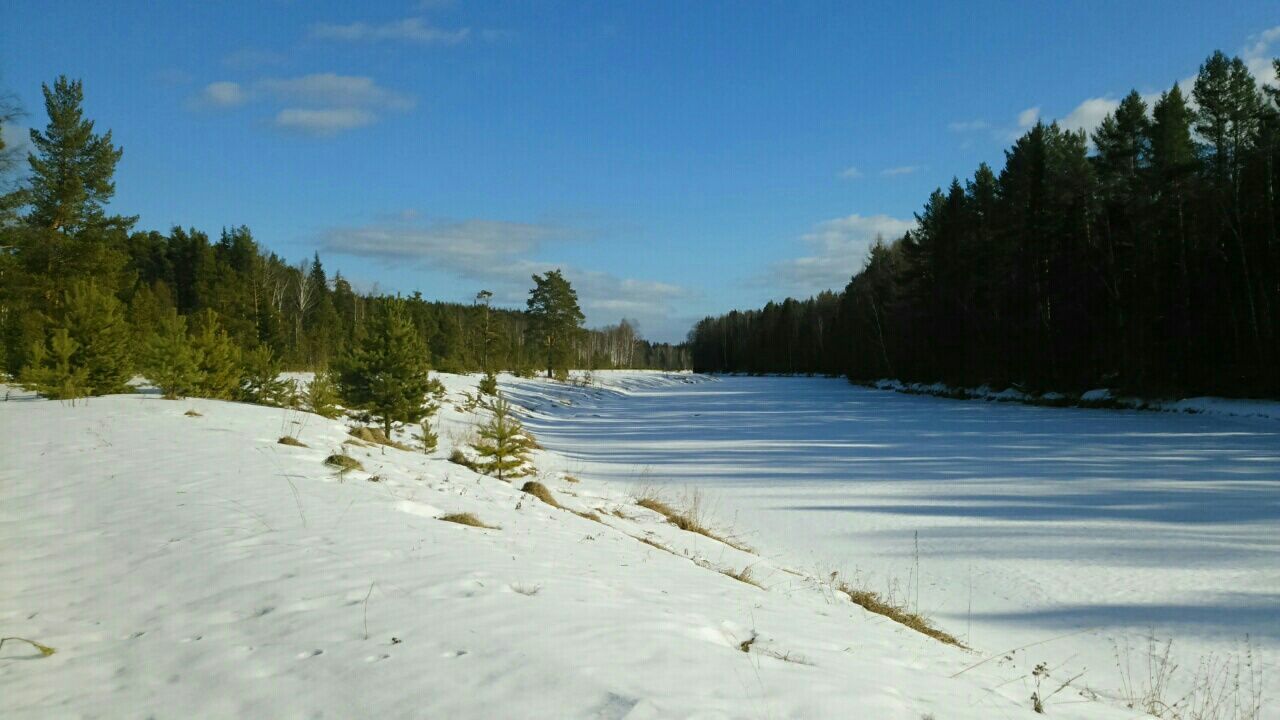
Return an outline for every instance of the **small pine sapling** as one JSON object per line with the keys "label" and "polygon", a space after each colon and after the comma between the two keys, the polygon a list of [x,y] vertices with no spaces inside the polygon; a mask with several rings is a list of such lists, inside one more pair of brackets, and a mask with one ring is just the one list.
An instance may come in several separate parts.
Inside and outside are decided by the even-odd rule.
{"label": "small pine sapling", "polygon": [[435,451],[438,445],[438,434],[434,429],[429,419],[423,419],[420,424],[420,441],[424,452],[429,454]]}
{"label": "small pine sapling", "polygon": [[479,383],[479,389],[480,393],[491,396],[496,396],[498,392],[497,379],[496,375],[491,371],[485,373]]}
{"label": "small pine sapling", "polygon": [[191,344],[196,353],[198,372],[192,394],[201,397],[220,399],[233,399],[239,390],[243,371],[240,360],[240,352],[220,324],[215,313],[206,310],[198,316],[199,331],[191,337]]}
{"label": "small pine sapling", "polygon": [[268,346],[262,345],[243,353],[243,368],[238,397],[243,401],[263,405],[282,407],[289,404],[291,394],[295,389],[290,381],[280,378],[282,367]]}
{"label": "small pine sapling", "polygon": [[19,381],[23,387],[51,399],[76,399],[89,394],[88,368],[74,367],[71,361],[79,344],[71,338],[67,329],[59,328],[54,331],[48,342],[47,351],[45,343],[39,341],[32,347],[29,363],[20,374]]}
{"label": "small pine sapling", "polygon": [[478,439],[471,445],[480,457],[477,467],[479,471],[505,481],[530,474],[532,470],[528,455],[531,449],[531,443],[521,424],[512,412],[510,404],[503,397],[499,397],[488,406],[493,415],[488,422],[477,429]]}
{"label": "small pine sapling", "polygon": [[312,412],[326,418],[331,419],[339,417],[340,413],[338,405],[339,400],[336,385],[332,373],[327,371],[316,373],[311,382],[307,385],[306,400],[306,406]]}
{"label": "small pine sapling", "polygon": [[165,399],[177,399],[191,394],[196,385],[199,372],[197,355],[188,338],[185,319],[171,309],[160,319],[159,324],[148,340],[143,355],[143,372],[151,383],[157,387]]}

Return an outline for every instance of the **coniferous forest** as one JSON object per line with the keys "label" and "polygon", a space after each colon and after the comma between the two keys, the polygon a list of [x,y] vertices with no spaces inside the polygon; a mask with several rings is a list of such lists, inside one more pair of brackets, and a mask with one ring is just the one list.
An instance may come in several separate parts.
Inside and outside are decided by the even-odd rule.
{"label": "coniferous forest", "polygon": [[[231,225],[213,236],[194,228],[175,227],[167,232],[136,229],[138,218],[111,214],[115,171],[124,151],[87,116],[81,83],[61,77],[44,89],[46,127],[31,132],[32,153],[21,157],[13,152],[13,138],[0,140],[0,246],[0,372],[53,396],[74,397],[120,391],[134,374],[168,378],[165,393],[237,397],[284,369],[324,370],[357,356],[369,333],[380,330],[387,314],[411,324],[428,367],[445,372],[550,370],[558,374],[571,367],[684,369],[689,364],[684,347],[645,342],[627,320],[606,328],[584,330],[575,293],[557,270],[533,279],[558,291],[553,303],[530,301],[529,311],[491,306],[493,293],[479,289],[472,303],[439,302],[421,296],[393,297],[360,291],[338,273],[328,273],[318,255],[292,263],[261,246],[248,227]],[[0,102],[0,121],[12,119],[19,109]]]}
{"label": "coniferous forest", "polygon": [[900,238],[876,241],[860,271],[843,290],[701,320],[689,335],[694,368],[703,371],[845,374],[855,382],[888,377],[909,381],[1067,391],[1106,386],[1141,395],[1190,394],[1280,396],[1280,206],[1280,89],[1259,85],[1241,60],[1216,52],[1203,63],[1188,94],[1176,85],[1151,101],[1132,91],[1091,134],[1038,123],[1013,143],[998,171],[982,163],[970,178],[934,192],[917,215],[917,227]]}

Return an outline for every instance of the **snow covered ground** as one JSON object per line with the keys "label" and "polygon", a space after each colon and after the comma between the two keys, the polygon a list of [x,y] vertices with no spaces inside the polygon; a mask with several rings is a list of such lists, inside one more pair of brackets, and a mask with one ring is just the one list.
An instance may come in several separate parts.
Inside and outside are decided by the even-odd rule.
{"label": "snow covered ground", "polygon": [[[1247,635],[1253,648],[1256,678],[1266,685],[1264,717],[1280,718],[1280,487],[1280,420],[1213,414],[1223,406],[1276,416],[1274,403],[1190,401],[1197,414],[1039,407],[1010,403],[959,401],[850,386],[842,380],[814,378],[707,378],[600,373],[594,390],[529,381],[507,382],[514,397],[537,410],[528,422],[545,446],[568,458],[575,473],[616,482],[702,489],[717,507],[717,514],[771,558],[819,574],[833,569],[909,600],[983,653],[1035,645],[1012,654],[1025,670],[1041,663],[1102,693],[1120,694],[1123,682],[1147,682],[1148,636],[1172,641],[1176,689],[1191,685],[1202,657],[1239,657]],[[1117,648],[1129,669],[1118,670]]]}
{"label": "snow covered ground", "polygon": [[[513,487],[446,461],[477,420],[463,398],[476,379],[448,376],[438,449],[431,454],[349,443],[346,424],[296,412],[208,400],[166,401],[147,394],[98,398],[72,406],[15,393],[0,408],[0,635],[26,638],[56,649],[48,658],[17,640],[0,648],[0,714],[7,718],[147,717],[304,718],[783,718],[960,719],[1034,717],[1029,699],[1036,686],[1027,664],[947,646],[854,605],[827,580],[827,555],[859,569],[904,567],[905,527],[922,529],[922,604],[961,633],[949,563],[972,562],[974,585],[1023,600],[1026,587],[1079,594],[1061,577],[1027,578],[1025,557],[1048,541],[1030,525],[990,558],[975,557],[970,533],[946,537],[922,515],[895,509],[929,505],[911,485],[858,484],[882,473],[909,479],[908,467],[937,490],[955,463],[937,457],[943,447],[1041,442],[1006,425],[973,425],[973,439],[927,440],[924,419],[948,414],[934,401],[891,396],[898,411],[882,418],[846,405],[866,401],[865,393],[824,401],[817,390],[849,392],[843,384],[796,381],[685,384],[694,378],[635,373],[610,376],[621,392],[503,379],[506,386],[541,409],[530,416],[549,450],[537,453],[541,479],[568,510],[555,509]],[[736,526],[768,554],[763,558],[677,528],[633,502],[622,483],[601,482],[645,465],[660,469],[653,481],[706,484],[747,508]],[[1248,518],[1224,517],[1189,529],[1236,528],[1215,556],[1242,569],[1235,589],[1243,602],[1266,585],[1272,543],[1250,528],[1275,508],[1262,496],[1239,496],[1232,506]],[[1090,698],[1081,682],[1051,694],[1067,676],[1055,667],[1040,689],[1054,718],[1132,718],[1134,713]],[[1053,615],[1001,618],[977,589],[972,644],[988,651],[1012,634],[990,629],[1024,625],[1032,638],[1068,620]],[[1235,424],[1233,434],[1213,439],[1239,471],[1271,472],[1272,456],[1257,447],[1256,426]],[[838,510],[853,494],[888,493],[880,511]],[[1208,551],[1181,562],[1196,579],[1217,581]],[[355,456],[365,469],[339,474],[323,462],[335,451]],[[471,512],[496,529],[471,528],[438,519],[454,512]],[[1068,557],[1045,560],[1050,575],[1079,560],[1080,550],[1063,549]],[[921,435],[920,448],[890,447],[893,432]],[[749,566],[764,590],[725,576]],[[1213,542],[1187,538],[1175,551]],[[1256,555],[1240,559],[1241,543],[1252,543]],[[983,429],[1003,432],[1002,440],[981,439]],[[308,447],[278,444],[288,434]],[[1128,573],[1130,590],[1148,592]],[[986,518],[990,530],[1010,521]],[[1023,474],[1051,471],[1025,464]]]}

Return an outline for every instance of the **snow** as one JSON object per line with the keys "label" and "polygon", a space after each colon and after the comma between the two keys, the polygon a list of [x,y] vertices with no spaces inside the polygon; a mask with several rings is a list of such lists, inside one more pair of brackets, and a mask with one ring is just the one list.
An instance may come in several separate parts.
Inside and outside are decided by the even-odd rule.
{"label": "snow", "polygon": [[[725,472],[755,471],[743,506],[757,508],[769,481],[778,500],[799,492],[810,506],[847,492],[874,470],[867,464],[844,469],[843,487],[817,477],[866,451],[891,470],[910,452],[934,453],[939,445],[889,449],[884,419],[861,416],[864,428],[881,422],[880,437],[838,439],[852,427],[848,413],[837,412],[828,431],[810,415],[814,409],[838,410],[846,400],[822,400],[814,390],[852,392],[845,384],[779,379],[709,383],[689,375],[609,374],[606,389],[502,378],[502,385],[531,407],[526,417],[548,450],[535,453],[540,477],[568,510],[554,509],[508,485],[447,462],[450,449],[466,440],[477,418],[464,400],[476,377],[442,376],[449,393],[439,420],[440,447],[431,454],[348,444],[347,425],[299,412],[208,400],[165,401],[152,394],[120,395],[66,405],[14,391],[0,406],[0,635],[26,637],[57,649],[49,658],[13,641],[0,648],[0,696],[6,718],[90,717],[807,718],[1030,718],[1031,677],[1025,664],[946,646],[852,604],[827,582],[827,570],[770,538],[812,541],[825,555],[837,528],[867,568],[877,547],[861,542],[877,528],[852,526],[853,513],[791,511],[797,522],[771,523],[755,510],[735,523],[766,555],[757,556],[678,529],[633,502],[626,483],[609,481],[646,463],[663,471],[649,478],[724,487]],[[1134,713],[1081,696],[1083,685],[1071,685],[1048,701],[1058,718],[1126,718]],[[926,582],[920,602],[959,633],[953,606],[940,603],[939,538],[924,528]],[[1222,540],[1224,558],[1245,541],[1265,555],[1273,543],[1233,524],[1242,537]],[[322,460],[338,450],[355,456],[366,469],[339,475]],[[976,617],[972,644],[997,651],[986,628],[1005,622]],[[470,512],[498,529],[464,527],[437,518]],[[981,565],[974,580],[982,587],[1011,576]],[[1236,590],[1246,594],[1274,579],[1241,575]],[[748,567],[766,590],[721,575]],[[880,393],[906,409],[935,401]],[[753,388],[774,388],[777,409],[760,403]],[[1269,471],[1270,455],[1251,445],[1257,472]],[[1240,453],[1251,440],[1235,433],[1221,440]],[[666,472],[709,462],[703,474]],[[716,428],[726,413],[740,413],[739,422]],[[309,447],[277,444],[288,433]],[[771,447],[768,438],[788,437],[787,447]],[[900,562],[896,540],[885,562]],[[795,400],[811,408],[786,415]],[[668,545],[668,553],[636,538]],[[945,541],[961,552],[967,541]]]}
{"label": "snow", "polygon": [[[507,383],[517,401],[537,409],[528,422],[545,446],[570,459],[578,474],[617,482],[701,489],[729,523],[770,558],[814,573],[837,569],[879,590],[895,589],[982,653],[1037,644],[1013,655],[1024,673],[1040,661],[1106,696],[1121,693],[1116,649],[1130,648],[1130,662],[1145,668],[1146,636],[1172,641],[1178,691],[1194,684],[1194,670],[1206,655],[1242,658],[1247,635],[1259,677],[1272,704],[1280,689],[1280,425],[1270,418],[1278,403],[1192,399],[1168,407],[1201,414],[1048,407],[1015,403],[962,401],[858,387],[835,379],[726,377],[697,383],[601,374],[601,388],[579,389],[528,381]],[[1280,718],[1272,705],[1262,717]]]}

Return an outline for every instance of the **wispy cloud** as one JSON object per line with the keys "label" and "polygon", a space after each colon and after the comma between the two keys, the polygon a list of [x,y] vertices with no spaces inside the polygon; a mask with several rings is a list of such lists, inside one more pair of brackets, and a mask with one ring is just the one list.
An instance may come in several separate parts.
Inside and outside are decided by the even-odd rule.
{"label": "wispy cloud", "polygon": [[1017,117],[1017,126],[1023,129],[1032,128],[1040,118],[1040,106],[1035,106],[1026,109],[1020,112]]}
{"label": "wispy cloud", "polygon": [[194,106],[207,108],[222,109],[235,107],[245,104],[249,98],[249,93],[238,83],[230,81],[218,81],[206,85],[192,102]]}
{"label": "wispy cloud", "polygon": [[340,132],[366,126],[374,123],[378,119],[375,115],[367,111],[356,108],[308,109],[303,108],[285,108],[278,112],[273,121],[276,127],[288,131],[293,131],[321,137],[330,136]]}
{"label": "wispy cloud", "polygon": [[457,45],[468,41],[472,34],[470,28],[443,29],[429,24],[422,18],[411,17],[396,21],[379,24],[360,22],[345,24],[319,23],[312,26],[309,33],[313,39],[352,42],[376,42],[383,41],[404,42],[425,45]]}
{"label": "wispy cloud", "polygon": [[841,171],[839,175],[841,179],[857,179],[863,177],[863,173],[855,166],[850,166]]}
{"label": "wispy cloud", "polygon": [[841,288],[861,269],[868,251],[877,238],[883,238],[887,242],[897,239],[917,224],[912,220],[904,220],[881,214],[869,216],[854,214],[825,221],[800,238],[811,254],[774,264],[767,275],[757,278],[756,284],[777,287],[789,293],[805,296],[824,290]]}
{"label": "wispy cloud", "polygon": [[383,87],[371,78],[363,76],[349,76],[332,73],[317,73],[297,77],[261,79],[247,84],[224,80],[210,83],[188,102],[189,108],[224,110],[255,103],[274,105],[276,110],[271,123],[281,130],[317,136],[331,136],[340,132],[370,125],[378,121],[383,110],[404,111],[414,107],[413,97]]}
{"label": "wispy cloud", "polygon": [[1280,51],[1275,46],[1280,44],[1280,26],[1275,26],[1250,38],[1248,44],[1242,52],[1242,59],[1260,84],[1273,85],[1280,84],[1280,78],[1277,77],[1272,60]]}
{"label": "wispy cloud", "polygon": [[887,177],[903,176],[914,173],[919,170],[919,166],[911,165],[906,166],[902,166],[887,168],[880,171],[880,175]]}

